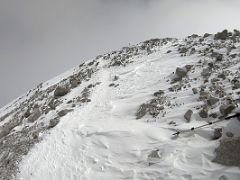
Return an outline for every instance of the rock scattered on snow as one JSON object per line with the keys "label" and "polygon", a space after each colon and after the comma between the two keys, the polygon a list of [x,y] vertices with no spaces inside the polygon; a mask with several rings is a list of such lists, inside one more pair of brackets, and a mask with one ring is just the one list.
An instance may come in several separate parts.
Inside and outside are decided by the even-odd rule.
{"label": "rock scattered on snow", "polygon": [[221,105],[219,109],[222,115],[225,116],[226,116],[232,112],[235,108],[236,107],[232,104],[228,104],[230,105]]}
{"label": "rock scattered on snow", "polygon": [[55,89],[54,93],[54,97],[58,98],[59,97],[66,95],[69,91],[69,89],[65,87],[61,86],[59,86]]}
{"label": "rock scattered on snow", "polygon": [[34,109],[30,116],[28,118],[28,122],[31,122],[32,123],[36,121],[42,114],[41,110],[39,108],[35,108],[37,109]]}
{"label": "rock scattered on snow", "polygon": [[206,108],[202,108],[199,112],[199,116],[202,118],[208,118],[208,109]]}
{"label": "rock scattered on snow", "polygon": [[225,165],[230,166],[236,166],[240,167],[240,158],[239,154],[240,150],[240,137],[235,137],[237,138],[228,138],[220,141],[220,145],[216,150],[216,156],[213,160],[213,162],[214,162]]}
{"label": "rock scattered on snow", "polygon": [[184,118],[188,121],[186,122],[190,122],[191,121],[191,117],[193,113],[193,111],[189,109],[184,115]]}

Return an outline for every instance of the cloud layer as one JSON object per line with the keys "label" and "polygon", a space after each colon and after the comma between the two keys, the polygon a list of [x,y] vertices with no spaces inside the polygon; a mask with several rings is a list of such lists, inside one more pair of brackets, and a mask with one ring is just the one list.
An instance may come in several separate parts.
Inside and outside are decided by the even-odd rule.
{"label": "cloud layer", "polygon": [[240,17],[240,2],[236,0],[226,1],[228,0],[204,0],[200,1],[194,0],[43,0],[39,1],[35,0],[0,0],[0,82],[1,86],[0,103],[0,107],[41,82],[46,80],[80,63],[85,60],[108,51],[117,49],[130,43],[133,44],[154,37],[183,37],[195,33],[202,34],[205,32],[213,33],[226,28],[231,29],[240,29],[240,25],[237,19]]}

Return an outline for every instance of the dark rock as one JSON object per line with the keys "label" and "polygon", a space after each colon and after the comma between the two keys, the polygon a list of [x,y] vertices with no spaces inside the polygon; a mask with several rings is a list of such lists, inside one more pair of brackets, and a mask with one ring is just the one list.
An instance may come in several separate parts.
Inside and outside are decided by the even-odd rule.
{"label": "dark rock", "polygon": [[56,103],[55,99],[52,99],[48,104],[49,107],[53,110],[57,109],[56,108]]}
{"label": "dark rock", "polygon": [[206,33],[205,33],[203,37],[204,38],[206,38],[210,36],[212,34]]}
{"label": "dark rock", "polygon": [[116,84],[112,83],[108,85],[110,86],[108,87],[111,87],[116,86],[114,85]]}
{"label": "dark rock", "polygon": [[213,118],[214,118],[214,119],[218,117],[218,114],[217,113],[213,113],[208,116]]}
{"label": "dark rock", "polygon": [[10,132],[9,128],[5,127],[0,127],[0,139],[4,137],[10,133]]}
{"label": "dark rock", "polygon": [[185,69],[181,68],[178,67],[176,70],[176,75],[181,78],[185,77],[187,75],[187,71]]}
{"label": "dark rock", "polygon": [[31,109],[26,109],[28,110],[24,113],[24,117],[27,118],[31,115],[30,110]]}
{"label": "dark rock", "polygon": [[31,122],[32,123],[36,121],[42,114],[39,108],[35,109],[34,109],[30,116],[28,118],[28,122]]}
{"label": "dark rock", "polygon": [[173,51],[169,50],[168,49],[167,53],[171,53]]}
{"label": "dark rock", "polygon": [[55,119],[51,119],[49,123],[49,128],[53,128],[54,127],[60,122],[59,118],[53,118]]}
{"label": "dark rock", "polygon": [[159,97],[163,95],[164,93],[164,91],[162,90],[158,90],[160,91],[155,92],[153,95],[157,97]]}
{"label": "dark rock", "polygon": [[229,38],[229,35],[228,30],[224,30],[221,32],[217,32],[219,33],[215,34],[214,39],[217,40],[225,40]]}
{"label": "dark rock", "polygon": [[86,103],[91,102],[91,99],[85,98],[81,98],[79,101],[79,102]]}
{"label": "dark rock", "polygon": [[219,109],[221,114],[224,116],[226,116],[232,112],[235,108],[236,107],[232,104],[228,104],[230,105],[221,105]]}
{"label": "dark rock", "polygon": [[72,100],[70,100],[66,103],[69,104],[70,104],[74,101]]}
{"label": "dark rock", "polygon": [[202,118],[208,118],[208,109],[207,108],[203,108],[203,109],[199,111],[199,116]]}
{"label": "dark rock", "polygon": [[197,94],[198,92],[197,88],[192,88],[193,94]]}
{"label": "dark rock", "polygon": [[209,98],[209,93],[204,91],[201,91],[200,94],[199,98],[200,100],[204,100]]}
{"label": "dark rock", "polygon": [[216,128],[215,130],[214,128],[213,140],[214,140],[218,139],[222,137],[222,128]]}
{"label": "dark rock", "polygon": [[223,56],[224,55],[220,54],[216,57],[216,61],[222,61],[223,60]]}
{"label": "dark rock", "polygon": [[191,121],[191,117],[193,113],[193,111],[189,109],[184,115],[184,118],[188,121],[186,122],[190,122]]}
{"label": "dark rock", "polygon": [[64,116],[70,112],[74,110],[70,109],[65,109],[60,111],[59,110],[58,115],[59,117],[63,117]]}
{"label": "dark rock", "polygon": [[159,151],[160,150],[153,150],[153,152],[152,150],[148,156],[148,158],[160,158]]}
{"label": "dark rock", "polygon": [[148,110],[148,105],[147,104],[144,104],[140,105],[140,106],[136,114],[136,119],[140,119],[144,116],[145,116]]}
{"label": "dark rock", "polygon": [[187,52],[189,50],[185,47],[181,47],[183,48],[179,48],[179,53],[182,53],[183,54]]}
{"label": "dark rock", "polygon": [[76,79],[72,79],[70,80],[71,88],[75,88],[82,82],[80,80]]}
{"label": "dark rock", "polygon": [[240,167],[240,158],[239,154],[240,150],[240,137],[236,137],[238,138],[231,138],[225,139],[220,141],[220,143],[219,147],[215,150],[216,154],[216,157],[212,161],[223,165],[230,166],[236,166]]}
{"label": "dark rock", "polygon": [[234,135],[232,132],[228,131],[227,133],[226,131],[226,136],[231,138],[235,136]]}
{"label": "dark rock", "polygon": [[216,104],[218,101],[219,103],[219,99],[215,97],[210,96],[208,100],[207,99],[207,104],[210,106],[212,106]]}
{"label": "dark rock", "polygon": [[207,68],[204,68],[201,74],[204,78],[206,78],[210,77],[211,73],[211,69]]}
{"label": "dark rock", "polygon": [[89,84],[87,87],[88,89],[89,87],[89,89],[94,87],[94,85],[93,84]]}
{"label": "dark rock", "polygon": [[185,65],[185,69],[188,71],[190,71],[192,69],[193,65]]}
{"label": "dark rock", "polygon": [[59,97],[66,95],[69,91],[69,89],[65,87],[58,86],[55,90],[54,93],[54,97],[58,98]]}
{"label": "dark rock", "polygon": [[120,77],[115,75],[113,79],[113,81],[117,81],[119,78]]}

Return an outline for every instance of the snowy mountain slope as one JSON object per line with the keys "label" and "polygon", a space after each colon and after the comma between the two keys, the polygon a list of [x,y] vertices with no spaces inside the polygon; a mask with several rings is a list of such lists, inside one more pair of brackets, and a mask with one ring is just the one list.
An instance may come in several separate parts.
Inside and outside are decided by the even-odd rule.
{"label": "snowy mountain slope", "polygon": [[[1,163],[5,163],[1,170],[2,179],[11,179],[10,175],[14,175],[19,167],[18,175],[13,179],[57,179],[97,179],[190,179],[217,179],[239,179],[240,171],[238,167],[222,165],[212,162],[213,158],[218,163],[221,159],[217,159],[215,150],[219,145],[219,139],[231,139],[230,132],[236,137],[240,135],[239,130],[240,124],[236,117],[229,121],[223,121],[201,129],[184,133],[175,138],[172,134],[179,130],[184,130],[211,122],[235,112],[239,112],[239,75],[240,59],[239,36],[223,40],[215,39],[217,35],[206,35],[202,37],[194,35],[182,40],[172,39],[150,40],[131,47],[126,47],[121,50],[99,56],[95,60],[87,62],[62,76],[40,85],[35,96],[24,97],[28,102],[33,103],[27,116],[22,112],[23,117],[19,123],[9,123],[13,128],[1,138],[1,146],[7,148],[1,151]],[[17,145],[9,141],[11,136],[19,141],[21,146],[25,145],[24,153],[19,153],[18,157],[8,149],[9,144],[19,150]],[[0,123],[5,124],[15,115],[11,114]],[[41,113],[32,121],[32,116],[38,108]],[[221,136],[216,137],[216,129],[223,127]],[[57,87],[64,87],[59,95],[55,96]],[[193,112],[187,119],[183,117],[189,109]],[[17,162],[12,170],[7,165],[6,159],[10,164]],[[8,109],[22,109],[15,105]],[[9,112],[1,111],[2,115]],[[25,144],[31,142],[26,148]],[[36,108],[34,104],[39,104]],[[20,116],[16,112],[15,116]]]}

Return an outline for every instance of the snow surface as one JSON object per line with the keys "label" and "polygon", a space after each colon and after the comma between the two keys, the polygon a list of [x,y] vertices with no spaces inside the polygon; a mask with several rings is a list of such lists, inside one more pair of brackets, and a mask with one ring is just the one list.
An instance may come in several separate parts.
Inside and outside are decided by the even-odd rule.
{"label": "snow surface", "polygon": [[[187,64],[195,63],[200,60],[198,56],[180,57],[173,46],[167,44],[153,54],[139,57],[135,62],[124,67],[108,67],[102,62],[100,70],[94,74],[90,81],[84,83],[93,83],[100,82],[102,83],[93,90],[91,97],[91,102],[77,109],[63,117],[58,125],[49,134],[45,134],[43,141],[33,147],[32,149],[19,165],[20,169],[16,179],[23,180],[118,180],[131,180],[217,180],[223,175],[230,180],[239,180],[240,176],[240,170],[236,167],[227,167],[211,162],[214,157],[214,150],[218,145],[218,141],[211,141],[206,137],[210,129],[203,129],[195,133],[188,133],[176,139],[172,137],[173,130],[166,124],[171,120],[178,122],[181,128],[188,128],[205,123],[197,120],[187,124],[183,120],[182,116],[191,105],[196,102],[196,97],[192,95],[192,91],[187,91],[179,92],[177,100],[179,104],[185,102],[185,106],[177,109],[169,109],[166,116],[154,121],[150,116],[146,116],[141,120],[137,120],[135,115],[139,105],[149,100],[154,92],[160,89],[167,90],[169,86],[165,79],[177,68]],[[115,75],[119,76],[119,87],[109,87]],[[76,94],[82,92],[82,86],[75,88],[71,94],[65,98],[70,99]],[[151,157],[148,155],[155,151],[158,157]],[[172,50],[172,54],[166,54],[167,50]]]}

